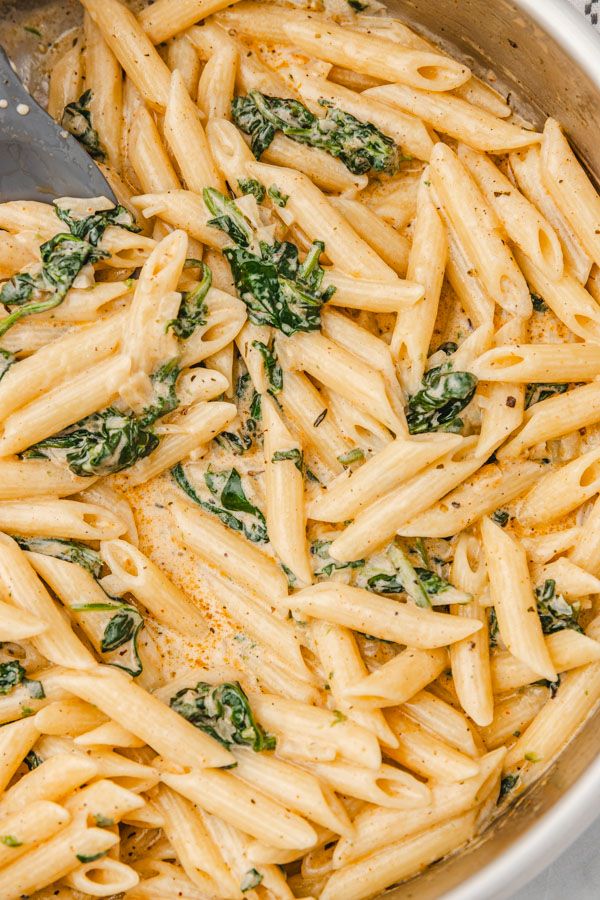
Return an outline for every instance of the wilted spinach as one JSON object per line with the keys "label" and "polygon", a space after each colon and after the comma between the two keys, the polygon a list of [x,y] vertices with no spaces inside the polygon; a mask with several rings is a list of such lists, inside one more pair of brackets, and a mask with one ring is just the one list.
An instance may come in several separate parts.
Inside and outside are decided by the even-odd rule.
{"label": "wilted spinach", "polygon": [[548,307],[543,298],[539,295],[533,292],[530,292],[533,308],[535,312],[542,313],[547,311]]}
{"label": "wilted spinach", "polygon": [[416,434],[440,430],[454,432],[459,432],[463,426],[463,421],[457,416],[468,404],[474,395],[477,384],[477,377],[470,373],[453,371],[449,363],[428,370],[423,377],[419,390],[409,398],[408,404],[407,421],[410,434]]}
{"label": "wilted spinach", "polygon": [[252,90],[248,95],[235,98],[232,102],[232,113],[234,121],[242,131],[251,136],[251,148],[257,159],[270,145],[278,131],[294,141],[324,150],[332,156],[340,159],[353,174],[363,174],[371,171],[393,174],[397,171],[402,158],[394,141],[370,123],[362,122],[322,98],[318,104],[325,109],[325,117],[318,117],[297,100],[269,96]]}
{"label": "wilted spinach", "polygon": [[320,308],[333,294],[334,288],[321,289],[325,270],[318,264],[325,245],[319,241],[314,241],[303,263],[299,262],[298,247],[287,241],[270,244],[260,240],[257,248],[253,247],[254,235],[251,227],[235,203],[212,188],[206,188],[203,193],[205,204],[213,216],[208,224],[218,227],[230,237],[236,246],[224,248],[223,253],[230,265],[238,293],[248,308],[249,319],[253,324],[274,326],[288,336],[298,331],[308,332],[320,329]]}
{"label": "wilted spinach", "polygon": [[148,455],[158,446],[159,440],[151,430],[142,426],[141,421],[131,412],[123,412],[114,407],[110,407],[91,415],[53,436],[39,442],[23,453],[24,458],[45,458],[64,461],[74,473],[81,476],[104,475],[115,473],[132,466],[136,461]]}
{"label": "wilted spinach", "polygon": [[259,204],[265,199],[266,193],[264,188],[257,179],[246,178],[238,179],[238,186],[243,195],[249,194],[255,197],[255,198]]}
{"label": "wilted spinach", "polygon": [[106,253],[97,247],[108,225],[117,225],[131,231],[139,231],[129,212],[121,206],[98,212],[82,219],[73,219],[67,211],[55,205],[56,215],[69,227],[69,232],[58,233],[40,246],[42,266],[35,275],[28,272],[17,274],[3,284],[0,294],[0,302],[9,308],[16,307],[9,315],[0,320],[0,337],[22,318],[29,315],[47,311],[60,305],[83,267],[107,257]]}
{"label": "wilted spinach", "polygon": [[9,693],[18,685],[22,683],[26,676],[25,668],[16,660],[0,664],[0,694],[4,695]]}
{"label": "wilted spinach", "polygon": [[[112,599],[107,596],[106,603],[93,603],[74,605],[70,608],[75,612],[90,613],[115,613],[109,617],[104,616],[103,621],[104,627],[100,643],[100,651],[105,654],[113,654],[111,658],[106,659],[106,663],[122,669],[135,677],[142,673],[143,668],[138,651],[138,636],[144,625],[144,619],[136,607]],[[114,653],[127,645],[126,649],[117,654]]]}
{"label": "wilted spinach", "polygon": [[283,372],[278,360],[277,354],[275,350],[270,348],[261,341],[255,340],[251,345],[259,351],[263,359],[264,365],[269,386],[269,393],[274,394],[279,393],[283,386]]}
{"label": "wilted spinach", "polygon": [[151,403],[143,411],[140,417],[140,425],[145,428],[149,427],[159,419],[172,412],[178,407],[179,403],[175,388],[180,372],[179,362],[178,358],[174,358],[159,367],[151,376],[153,395]]}
{"label": "wilted spinach", "polygon": [[507,525],[509,518],[509,514],[507,510],[501,509],[497,509],[492,513],[491,518],[496,524],[503,528]]}
{"label": "wilted spinach", "polygon": [[286,206],[289,198],[289,196],[282,193],[275,185],[271,185],[268,189],[267,193],[270,198],[278,207],[283,208]]}
{"label": "wilted spinach", "polygon": [[85,148],[92,158],[100,162],[105,162],[106,154],[100,142],[98,132],[93,128],[90,104],[92,97],[92,92],[89,88],[77,100],[66,105],[62,114],[61,123],[62,127],[76,138]]}
{"label": "wilted spinach", "polygon": [[272,462],[287,461],[292,461],[297,469],[302,473],[304,472],[304,467],[303,454],[301,450],[297,448],[292,448],[288,450],[275,451],[271,460]]}
{"label": "wilted spinach", "polygon": [[525,398],[525,408],[527,409],[531,406],[548,398],[554,395],[565,393],[569,388],[569,383],[529,383],[527,387]]}
{"label": "wilted spinach", "polygon": [[250,393],[248,415],[238,431],[224,431],[215,437],[216,443],[231,450],[235,455],[242,455],[251,448],[258,431],[258,423],[261,418],[261,396],[253,388],[250,376],[246,371],[237,379],[236,388],[236,396],[240,404],[247,401]]}
{"label": "wilted spinach", "polygon": [[366,579],[366,588],[376,593],[393,594],[406,592],[418,606],[427,607],[434,605],[443,605],[467,602],[472,599],[471,595],[456,588],[432,569],[413,565],[406,553],[396,545],[388,547],[389,570],[377,572]]}
{"label": "wilted spinach", "polygon": [[506,775],[501,780],[499,794],[497,802],[499,806],[506,797],[515,787],[519,779],[519,775]]}
{"label": "wilted spinach", "polygon": [[[204,475],[204,481],[210,493],[216,500],[204,500],[189,482],[181,463],[171,470],[174,479],[180,488],[196,503],[207,512],[214,514],[227,526],[233,530],[241,533],[249,540],[256,543],[265,543],[269,541],[263,512],[249,501],[245,493],[238,471],[234,468],[219,473],[208,470]],[[244,520],[235,515],[234,511],[246,514]]]}
{"label": "wilted spinach", "polygon": [[0,347],[0,382],[9,369],[16,361],[16,356],[12,353]]}
{"label": "wilted spinach", "polygon": [[266,733],[255,719],[247,696],[238,682],[226,682],[216,685],[198,681],[195,687],[181,689],[170,699],[170,706],[192,724],[206,733],[228,748],[234,745],[250,746],[254,751],[273,750],[276,744],[275,737]]}
{"label": "wilted spinach", "polygon": [[360,559],[347,562],[340,562],[334,559],[330,556],[329,549],[333,540],[314,540],[310,546],[311,555],[315,558],[315,564],[322,566],[314,571],[315,578],[323,577],[330,578],[333,572],[340,570],[362,568],[365,564],[365,559]]}
{"label": "wilted spinach", "polygon": [[546,579],[543,584],[535,589],[537,604],[537,609],[544,634],[551,634],[566,629],[570,629],[580,632],[583,632],[577,620],[580,609],[579,603],[569,604],[562,595],[556,593],[556,582],[552,579]]}
{"label": "wilted spinach", "polygon": [[262,883],[264,876],[253,867],[246,872],[241,881],[240,885],[240,889],[243,894],[257,887]]}
{"label": "wilted spinach", "polygon": [[28,690],[31,697],[35,699],[42,699],[46,696],[41,682],[37,680],[31,680],[27,678],[25,669],[17,660],[13,660],[0,664],[0,695],[11,693],[14,688],[22,683]]}
{"label": "wilted spinach", "polygon": [[203,263],[199,262],[202,273],[201,279],[196,287],[189,291],[183,293],[181,302],[177,317],[168,324],[167,328],[172,328],[175,334],[181,339],[188,339],[193,333],[196,328],[205,325],[207,320],[207,308],[205,300],[212,283],[212,273],[209,267]]}
{"label": "wilted spinach", "polygon": [[160,443],[152,428],[157,419],[173,411],[179,405],[174,387],[179,373],[178,360],[174,359],[160,367],[152,374],[153,399],[140,415],[110,407],[91,415],[58,433],[37,443],[22,454],[26,458],[46,458],[65,462],[75,474],[83,476],[112,474],[124,470],[151,453]]}
{"label": "wilted spinach", "polygon": [[102,559],[98,551],[92,549],[81,542],[59,539],[13,536],[15,540],[21,549],[53,557],[80,565],[96,578],[100,577],[103,564]]}
{"label": "wilted spinach", "polygon": [[489,639],[489,647],[495,647],[498,645],[499,631],[497,616],[494,607],[490,607],[488,619]]}
{"label": "wilted spinach", "polygon": [[90,243],[93,247],[97,246],[109,226],[121,227],[125,230],[135,233],[140,233],[140,228],[135,223],[131,214],[126,208],[118,204],[105,210],[99,210],[86,217],[78,219],[71,216],[69,211],[55,204],[55,211],[60,220],[64,222],[73,236]]}
{"label": "wilted spinach", "polygon": [[40,766],[43,761],[39,755],[35,751],[31,750],[26,755],[23,760],[26,765],[30,771]]}

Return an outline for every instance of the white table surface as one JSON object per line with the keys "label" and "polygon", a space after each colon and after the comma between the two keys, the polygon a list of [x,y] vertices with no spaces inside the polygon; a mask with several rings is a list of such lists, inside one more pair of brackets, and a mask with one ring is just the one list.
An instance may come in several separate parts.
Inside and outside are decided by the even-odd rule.
{"label": "white table surface", "polygon": [[600,900],[600,818],[571,847],[536,878],[515,894],[513,900]]}
{"label": "white table surface", "polygon": [[[600,900],[600,817],[566,852],[553,862],[536,878],[515,894],[513,900]],[[584,15],[590,23],[600,29],[600,0],[569,0]]]}

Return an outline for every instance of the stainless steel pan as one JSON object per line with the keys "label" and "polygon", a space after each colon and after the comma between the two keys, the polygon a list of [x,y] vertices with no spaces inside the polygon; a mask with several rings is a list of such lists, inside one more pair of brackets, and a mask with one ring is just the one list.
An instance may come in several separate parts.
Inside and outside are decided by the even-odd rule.
{"label": "stainless steel pan", "polygon": [[[484,77],[492,70],[497,78],[493,85],[512,97],[512,101],[525,117],[539,125],[548,114],[562,121],[583,160],[600,184],[600,38],[565,0],[387,0],[388,8],[421,31],[434,37]],[[596,817],[600,809],[600,719],[596,715],[570,744],[548,776],[524,797],[508,815],[482,835],[472,848],[432,867],[426,874],[386,893],[388,900],[434,900],[499,900],[510,896],[568,847]],[[77,22],[79,14],[75,0],[0,0],[0,42],[6,46],[22,74],[29,78],[37,95],[44,98],[43,55],[34,36],[23,30],[23,24],[40,28],[45,40],[52,40]]]}

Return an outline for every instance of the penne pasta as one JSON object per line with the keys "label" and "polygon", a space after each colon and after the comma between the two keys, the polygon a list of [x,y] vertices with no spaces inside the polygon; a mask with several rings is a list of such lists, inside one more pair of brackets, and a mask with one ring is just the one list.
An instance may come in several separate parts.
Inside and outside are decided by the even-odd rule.
{"label": "penne pasta", "polygon": [[270,11],[252,2],[244,2],[219,16],[218,20],[229,27],[256,38],[279,41],[284,40],[306,52],[335,65],[345,66],[362,73],[390,80],[403,82],[432,91],[445,91],[463,84],[471,75],[467,68],[436,53],[409,50],[388,41],[366,35],[360,35],[312,14],[286,10]]}
{"label": "penne pasta", "polygon": [[137,736],[145,740],[157,753],[164,754],[167,758],[175,752],[180,764],[193,766],[204,765],[227,765],[231,760],[231,756],[227,750],[211,738],[197,730],[168,707],[154,698],[122,673],[107,667],[96,667],[93,671],[82,673],[67,671],[58,677],[58,683],[72,694],[93,703],[109,717],[130,730]]}
{"label": "penne pasta", "polygon": [[520,504],[518,514],[520,521],[526,525],[534,525],[543,522],[551,522],[568,513],[595,495],[600,488],[600,482],[598,482],[597,469],[600,453],[599,449],[593,449],[557,470],[548,472],[529,492]]}
{"label": "penne pasta", "polygon": [[175,4],[170,0],[158,0],[152,7],[144,10],[140,16],[140,20],[144,29],[154,44],[158,44],[185,30],[192,25],[229,5],[222,0],[180,0]]}
{"label": "penne pasta", "polygon": [[108,46],[144,99],[154,109],[162,113],[167,105],[169,88],[169,70],[144,32],[136,17],[117,0],[85,0],[83,4],[87,12],[99,29]]}
{"label": "penne pasta", "polygon": [[493,209],[509,237],[520,249],[548,277],[554,281],[563,275],[563,260],[562,251],[558,237],[551,225],[530,202],[523,197],[485,154],[476,152],[465,145],[459,145],[458,152],[459,158],[471,173],[489,206]]}
{"label": "penne pasta", "polygon": [[491,593],[502,639],[512,654],[532,667],[542,677],[552,681],[556,680],[556,672],[544,641],[528,571],[525,552],[516,541],[488,518],[482,518],[481,531],[490,582]]}
{"label": "penne pasta", "polygon": [[512,315],[527,317],[531,314],[531,301],[525,280],[510,250],[498,233],[495,215],[455,154],[445,144],[437,143],[431,156],[431,182],[444,211],[457,233],[459,240],[485,288],[500,306]]}
{"label": "penne pasta", "polygon": [[282,806],[255,788],[247,785],[231,773],[214,769],[196,770],[184,774],[173,774],[166,771],[161,772],[161,780],[172,789],[186,797],[202,809],[220,817],[226,822],[239,826],[247,833],[273,846],[284,849],[300,847],[309,848],[316,840],[316,833],[309,823],[297,815],[289,812]]}
{"label": "penne pasta", "polygon": [[545,123],[540,160],[540,169],[543,183],[554,199],[562,213],[569,223],[586,251],[596,264],[600,266],[600,239],[598,235],[600,216],[600,201],[592,183],[570,147],[558,123],[550,117]]}
{"label": "penne pasta", "polygon": [[445,229],[428,191],[429,171],[427,167],[424,172],[419,190],[416,218],[414,224],[413,242],[408,259],[407,278],[424,286],[424,295],[416,305],[409,310],[399,310],[392,337],[391,350],[401,372],[407,392],[412,394],[417,391],[425,370],[428,352],[434,328],[447,259],[448,250]]}
{"label": "penne pasta", "polygon": [[283,602],[294,610],[365,633],[420,649],[430,649],[444,646],[471,635],[480,629],[480,623],[462,620],[457,617],[422,609],[411,603],[402,603],[347,585],[330,583],[315,585],[289,596]]}
{"label": "penne pasta", "polygon": [[[463,142],[474,149],[490,153],[499,153],[522,148],[540,142],[541,136],[533,131],[529,131],[502,120],[465,100],[450,93],[432,93],[429,86],[401,84],[394,83],[370,88],[365,92],[366,96],[424,120],[431,127]],[[401,79],[389,79],[397,81]]]}
{"label": "penne pasta", "polygon": [[264,429],[264,453],[266,496],[266,520],[270,540],[281,561],[301,583],[312,583],[312,574],[306,537],[306,518],[302,466],[302,449],[287,429],[279,416],[275,403],[270,397],[263,396],[261,406]]}
{"label": "penne pasta", "polygon": [[496,89],[492,68],[483,81],[414,26],[354,0],[307,4],[234,0],[82,0],[78,25],[52,44],[26,37],[17,56],[34,86],[48,83],[47,106],[62,134],[77,139],[108,181],[110,197],[0,202],[0,898],[124,897],[128,900],[364,900],[385,894],[428,894],[428,866],[463,848],[548,768],[596,710],[600,697],[600,474],[596,431],[600,420],[600,196],[556,120],[534,129]]}

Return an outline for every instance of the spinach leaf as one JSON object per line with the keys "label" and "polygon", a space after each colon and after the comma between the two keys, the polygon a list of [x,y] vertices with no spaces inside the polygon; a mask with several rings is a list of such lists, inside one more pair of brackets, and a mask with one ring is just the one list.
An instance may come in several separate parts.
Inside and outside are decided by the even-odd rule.
{"label": "spinach leaf", "polygon": [[6,846],[12,848],[16,848],[22,846],[23,842],[19,841],[17,838],[12,835],[5,835],[0,837],[0,842]]}
{"label": "spinach leaf", "polygon": [[333,572],[346,569],[362,568],[365,564],[365,559],[360,559],[347,562],[340,562],[334,559],[330,556],[329,549],[333,540],[314,540],[310,546],[311,555],[316,558],[315,561],[322,561],[326,563],[314,572],[315,578],[323,577],[330,578]]}
{"label": "spinach leaf", "polygon": [[262,203],[265,198],[266,194],[264,187],[256,179],[246,178],[238,179],[238,186],[243,195],[249,194],[254,196],[258,204]]}
{"label": "spinach leaf", "polygon": [[158,368],[151,376],[153,395],[152,402],[143,411],[139,421],[141,427],[146,428],[154,424],[157,420],[174,411],[179,404],[175,388],[180,372],[179,362],[178,358],[174,358]]}
{"label": "spinach leaf", "polygon": [[245,874],[240,884],[240,889],[243,894],[257,887],[262,883],[264,876],[254,868],[250,868]]}
{"label": "spinach leaf", "polygon": [[565,629],[572,629],[582,633],[582,629],[577,621],[580,610],[580,603],[569,604],[562,595],[556,593],[556,585],[554,579],[546,579],[543,585],[539,586],[534,590],[537,602],[537,609],[544,634],[552,634]]}
{"label": "spinach leaf", "polygon": [[[429,596],[407,554],[402,548],[396,545],[391,545],[387,552],[388,557],[395,570],[393,580],[387,581],[387,593],[391,592],[390,588],[400,585],[402,589],[409,595],[416,605],[425,608],[431,607]],[[372,576],[367,583],[368,589],[373,590],[373,584],[386,585],[386,578],[375,581]]]}
{"label": "spinach leaf", "polygon": [[364,451],[360,447],[356,447],[337,457],[338,460],[342,465],[347,466],[359,461],[364,461]]}
{"label": "spinach leaf", "polygon": [[26,672],[22,665],[16,660],[0,664],[0,695],[10,694],[14,688],[25,680],[26,676]]}
{"label": "spinach leaf", "polygon": [[289,198],[289,195],[282,194],[282,193],[275,185],[271,185],[268,189],[267,193],[271,199],[278,207],[283,208],[286,206]]}
{"label": "spinach leaf", "polygon": [[0,382],[4,376],[12,365],[16,362],[16,356],[9,351],[2,348],[0,348]]}
{"label": "spinach leaf", "polygon": [[81,565],[96,578],[100,577],[103,563],[99,553],[80,542],[61,539],[56,539],[14,536],[15,540],[22,550],[38,553]]}
{"label": "spinach leaf", "polygon": [[273,750],[276,744],[275,737],[266,733],[255,719],[247,696],[238,682],[225,682],[214,686],[204,682],[198,682],[195,687],[181,689],[170,699],[170,706],[192,724],[214,738],[228,748],[234,745],[250,746],[254,751]]}
{"label": "spinach leaf", "polygon": [[262,342],[254,340],[252,346],[259,351],[263,359],[264,364],[269,385],[269,393],[274,394],[279,393],[283,386],[283,372],[281,367],[278,362],[277,354],[275,350],[270,348]]}
{"label": "spinach leaf", "polygon": [[229,262],[238,293],[248,309],[249,319],[253,324],[274,326],[288,336],[298,331],[308,332],[320,329],[320,308],[333,294],[334,288],[322,289],[324,271],[318,262],[325,246],[320,240],[313,242],[303,263],[299,262],[298,247],[287,241],[270,244],[260,240],[257,247],[250,247],[254,240],[254,234],[249,224],[234,202],[212,188],[206,188],[203,195],[206,206],[214,216],[208,223],[226,232],[237,246],[224,248],[223,254]]}
{"label": "spinach leaf", "polygon": [[494,607],[490,607],[488,618],[489,640],[489,646],[492,648],[498,646],[499,628],[496,613]]}
{"label": "spinach leaf", "polygon": [[253,442],[251,435],[247,433],[242,429],[240,433],[224,431],[215,437],[215,441],[222,447],[228,447],[235,455],[242,455],[251,448]]}
{"label": "spinach leaf", "polygon": [[303,474],[303,454],[301,450],[297,448],[293,448],[288,450],[275,451],[272,457],[272,462],[283,461],[293,461],[297,469]]}
{"label": "spinach leaf", "polygon": [[252,151],[258,159],[268,147],[278,131],[296,142],[321,149],[342,161],[353,174],[363,174],[371,171],[393,174],[398,170],[401,158],[398,148],[392,139],[370,123],[362,122],[322,98],[319,102],[325,112],[324,117],[318,117],[297,100],[273,97],[252,90],[248,95],[235,98],[232,102],[232,115],[237,126],[245,133],[250,135]]}
{"label": "spinach leaf", "polygon": [[509,518],[509,514],[507,510],[502,509],[498,509],[493,512],[490,519],[503,528],[507,525]]}
{"label": "spinach leaf", "polygon": [[[235,468],[219,473],[208,470],[203,478],[210,493],[218,502],[203,499],[190,483],[181,463],[171,469],[171,474],[178,485],[191,499],[207,512],[214,514],[227,526],[233,530],[241,533],[249,540],[256,543],[267,543],[269,539],[263,513],[249,501],[244,491],[239,473]],[[242,512],[247,514],[250,520],[245,521],[234,515],[233,512]]]}
{"label": "spinach leaf", "polygon": [[227,197],[215,189],[210,187],[204,189],[203,194],[204,202],[213,218],[208,220],[207,224],[219,229],[228,235],[235,244],[241,247],[249,247],[253,239],[253,231],[245,216],[238,207],[234,200]]}
{"label": "spinach leaf", "polygon": [[501,780],[499,794],[497,802],[499,806],[506,797],[515,787],[519,779],[519,775],[506,775]]}
{"label": "spinach leaf", "polygon": [[167,325],[167,329],[172,328],[177,337],[184,340],[190,337],[196,328],[206,324],[208,312],[205,300],[212,283],[212,271],[204,263],[200,263],[202,274],[201,280],[195,288],[183,293],[181,303],[177,317]]}
{"label": "spinach leaf", "polygon": [[26,754],[24,758],[24,762],[30,771],[31,771],[41,765],[43,761],[39,755],[32,750]]}
{"label": "spinach leaf", "polygon": [[95,262],[104,255],[87,242],[64,233],[60,233],[41,245],[42,269],[35,275],[24,273],[18,274],[4,284],[0,293],[0,302],[9,307],[18,307],[7,316],[0,320],[0,337],[4,334],[20,319],[31,314],[47,311],[61,304],[80,271],[89,262]]}
{"label": "spinach leaf", "polygon": [[73,218],[68,210],[54,204],[56,214],[67,226],[73,236],[90,243],[93,247],[97,247],[106,230],[110,226],[115,226],[134,233],[139,233],[141,229],[136,225],[132,215],[126,208],[119,204],[105,210],[100,210],[80,219]]}
{"label": "spinach leaf", "polygon": [[533,292],[530,292],[533,308],[535,312],[542,313],[547,311],[548,307],[543,298],[539,295]]}
{"label": "spinach leaf", "polygon": [[89,416],[57,434],[39,442],[21,454],[25,458],[45,458],[65,462],[76,475],[108,475],[124,470],[151,453],[159,445],[159,438],[153,433],[152,426],[156,420],[173,411],[178,405],[175,385],[180,372],[177,357],[157,369],[151,376],[154,395],[152,401],[139,416],[131,411],[122,411],[112,406]]}
{"label": "spinach leaf", "polygon": [[77,100],[66,105],[62,114],[61,123],[62,127],[71,134],[82,144],[93,159],[102,162],[106,161],[106,154],[101,144],[97,131],[93,128],[91,113],[89,107],[92,97],[92,91],[88,89]]}
{"label": "spinach leaf", "polygon": [[81,854],[76,854],[76,858],[82,863],[88,863],[93,862],[105,856],[108,852],[107,850],[96,853],[91,855]]}
{"label": "spinach leaf", "polygon": [[525,399],[525,408],[527,409],[531,406],[548,398],[556,394],[562,394],[569,389],[569,383],[529,383],[527,387]]}
{"label": "spinach leaf", "polygon": [[112,827],[115,823],[114,818],[107,817],[100,813],[95,813],[93,819],[94,817],[94,823],[96,827],[103,828],[107,828]]}
{"label": "spinach leaf", "polygon": [[105,475],[118,472],[131,466],[138,460],[148,455],[158,446],[159,440],[153,432],[143,426],[140,420],[131,412],[123,412],[113,406],[89,416],[59,433],[34,445],[21,455],[26,458],[45,458],[55,460],[63,460],[76,475]]}
{"label": "spinach leaf", "polygon": [[129,609],[124,609],[116,614],[110,621],[105,629],[101,644],[101,648],[102,652],[109,652],[118,648],[132,639],[136,629],[136,619],[139,614],[133,615]]}
{"label": "spinach leaf", "polygon": [[368,8],[369,4],[363,3],[359,0],[347,0],[348,5],[356,12],[363,12]]}
{"label": "spinach leaf", "polygon": [[242,455],[251,448],[258,431],[258,424],[261,418],[261,396],[253,388],[250,376],[247,372],[237,378],[236,389],[236,396],[239,402],[238,406],[239,410],[242,404],[248,402],[248,415],[238,431],[223,431],[214,439],[218,445],[228,449],[237,455]]}
{"label": "spinach leaf", "polygon": [[40,246],[42,266],[36,274],[20,273],[4,283],[0,292],[0,302],[8,307],[17,307],[10,314],[0,321],[0,337],[18,321],[25,316],[50,310],[61,304],[80,271],[86,264],[96,262],[108,255],[96,246],[108,225],[113,224],[131,231],[139,231],[130,214],[123,207],[118,206],[79,220],[71,218],[68,211],[55,206],[56,215],[69,226],[69,232],[58,233]]}
{"label": "spinach leaf", "polygon": [[419,390],[409,398],[407,420],[410,434],[416,434],[440,430],[444,431],[459,432],[464,425],[457,414],[466,407],[474,395],[478,379],[470,373],[453,371],[450,364],[446,363],[429,370],[423,377]]}
{"label": "spinach leaf", "polygon": [[95,613],[115,613],[106,622],[100,643],[100,649],[102,653],[111,654],[128,644],[127,648],[106,660],[107,664],[120,668],[127,672],[134,677],[138,676],[143,670],[138,650],[138,642],[139,634],[144,627],[144,619],[136,607],[117,601],[112,600],[107,596],[106,603],[93,603],[74,605],[70,608],[75,612]]}
{"label": "spinach leaf", "polygon": [[[388,594],[407,593],[418,606],[444,605],[468,602],[472,599],[472,595],[458,589],[432,569],[412,565],[408,555],[396,545],[391,545],[386,554],[394,571],[377,572],[367,579],[366,588],[377,593]],[[417,550],[420,556],[424,552]]]}

